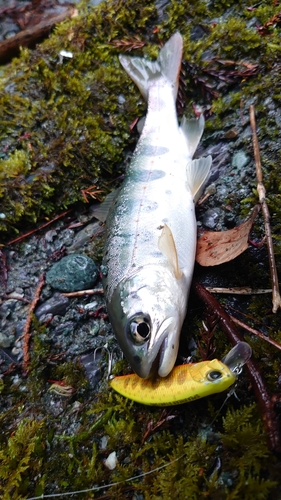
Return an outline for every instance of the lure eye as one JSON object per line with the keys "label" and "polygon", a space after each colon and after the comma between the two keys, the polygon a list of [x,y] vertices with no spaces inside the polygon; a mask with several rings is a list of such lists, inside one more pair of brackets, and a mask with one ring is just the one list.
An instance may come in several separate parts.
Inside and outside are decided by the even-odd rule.
{"label": "lure eye", "polygon": [[128,328],[130,334],[133,338],[136,343],[143,343],[147,341],[149,339],[151,331],[149,319],[143,316],[135,316],[129,323],[127,328]]}
{"label": "lure eye", "polygon": [[207,375],[207,379],[211,381],[215,381],[219,379],[223,376],[221,372],[217,370],[212,370],[214,371],[210,371]]}

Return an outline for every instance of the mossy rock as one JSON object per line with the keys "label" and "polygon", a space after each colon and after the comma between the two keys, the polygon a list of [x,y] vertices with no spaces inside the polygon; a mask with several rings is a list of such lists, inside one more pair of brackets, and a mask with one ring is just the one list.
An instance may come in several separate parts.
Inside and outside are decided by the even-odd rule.
{"label": "mossy rock", "polygon": [[95,284],[98,278],[98,269],[93,260],[85,255],[77,254],[72,254],[62,258],[60,261],[56,262],[46,274],[46,283],[58,290],[64,292],[70,292],[92,288]]}
{"label": "mossy rock", "polygon": [[[259,74],[249,84],[246,80],[236,91],[220,97],[213,104],[214,114],[208,125],[209,131],[228,126],[231,113],[239,112],[239,103],[254,97],[261,116],[263,100],[270,95],[275,102],[281,94],[279,74],[279,24],[270,27],[270,36],[260,36],[256,28],[255,19],[264,24],[279,11],[269,0],[260,6],[249,9],[248,2],[222,2],[172,1],[164,8],[156,8],[156,2],[140,0],[112,0],[92,8],[85,0],[79,8],[79,16],[58,26],[50,37],[33,51],[23,50],[20,57],[3,69],[0,84],[0,103],[1,109],[0,132],[1,155],[0,162],[0,196],[1,208],[0,231],[10,235],[19,231],[26,222],[33,223],[43,219],[48,219],[77,202],[83,202],[81,190],[96,184],[106,192],[109,188],[107,183],[118,176],[123,169],[128,148],[133,149],[137,137],[129,132],[129,124],[144,112],[145,106],[136,88],[119,65],[117,54],[124,49],[111,42],[137,38],[145,42],[142,50],[132,50],[132,54],[156,56],[160,44],[177,30],[183,34],[185,45],[184,59],[202,67],[206,66],[206,54],[237,61],[245,58],[260,64]],[[195,78],[187,75],[186,80],[191,98],[204,103],[204,96],[199,94]],[[273,123],[265,114],[261,122],[264,132],[275,138],[279,136]],[[73,58],[61,58],[59,54],[62,49],[72,52]],[[196,29],[204,25],[203,35],[195,37]],[[235,120],[238,114],[233,114],[231,120]]]}

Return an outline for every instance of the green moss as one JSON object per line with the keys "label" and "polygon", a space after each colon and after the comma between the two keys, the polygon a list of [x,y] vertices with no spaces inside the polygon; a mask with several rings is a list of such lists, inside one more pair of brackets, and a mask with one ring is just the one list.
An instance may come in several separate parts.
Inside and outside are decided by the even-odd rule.
{"label": "green moss", "polygon": [[[190,62],[205,67],[206,63],[204,54],[209,50],[215,56],[236,60],[245,58],[261,64],[259,75],[252,80],[245,80],[240,91],[230,92],[213,103],[214,116],[208,127],[224,128],[225,118],[231,111],[238,110],[239,99],[246,100],[254,95],[262,100],[267,90],[276,100],[280,94],[279,71],[276,67],[276,78],[270,73],[266,75],[266,69],[271,68],[279,53],[276,48],[279,44],[280,26],[271,26],[270,36],[260,36],[254,25],[249,27],[247,23],[256,15],[262,24],[278,13],[278,7],[268,1],[248,11],[249,3],[227,1],[209,3],[171,0],[160,22],[153,1],[131,0],[127,2],[113,0],[91,9],[85,0],[81,7],[79,16],[58,26],[50,37],[34,51],[23,50],[19,59],[15,59],[4,71],[0,84],[0,103],[1,107],[0,140],[2,151],[0,166],[0,199],[4,216],[0,219],[0,231],[8,233],[16,231],[25,222],[34,222],[45,217],[49,218],[74,203],[83,201],[81,190],[93,184],[98,179],[99,186],[107,190],[108,181],[119,176],[128,146],[133,147],[136,138],[129,133],[129,124],[144,112],[145,107],[136,88],[119,65],[117,55],[119,51],[110,43],[115,40],[137,35],[147,43],[143,50],[134,51],[137,55],[145,54],[150,57],[158,55],[158,40],[165,41],[176,29],[184,35],[185,58]],[[186,80],[192,100],[202,100],[195,80],[187,75]],[[193,37],[193,29],[203,24],[206,33],[199,38]],[[73,59],[64,58],[60,63],[59,52],[63,49],[73,52]],[[266,127],[272,130],[265,115]]]}
{"label": "green moss", "polygon": [[[222,499],[247,498],[255,494],[261,499],[274,490],[278,483],[279,468],[275,459],[267,449],[261,421],[254,405],[235,410],[227,409],[220,435],[212,433],[212,428],[198,434],[198,427],[204,428],[207,400],[188,405],[188,411],[181,412],[173,421],[173,431],[164,429],[159,423],[165,416],[161,410],[141,407],[110,391],[89,402],[82,412],[73,415],[73,401],[65,407],[63,418],[70,428],[60,434],[61,419],[50,413],[43,419],[37,421],[30,417],[23,419],[15,433],[10,437],[5,431],[9,418],[8,414],[1,420],[3,445],[0,454],[0,475],[5,491],[5,500],[44,493],[84,490],[94,485],[101,486],[122,481],[118,486],[111,486],[106,492],[116,498],[123,498],[128,484],[123,482],[136,475],[141,478],[130,482],[135,492],[142,493],[145,499],[171,498],[173,490],[181,498],[185,495],[192,499],[209,497]],[[116,451],[118,462],[115,470],[109,471],[102,462],[112,451]],[[40,402],[46,396],[42,393],[35,405],[25,404],[24,412],[33,412]],[[213,468],[216,456],[222,461],[222,469],[216,472]],[[107,435],[106,448],[100,448],[100,438]],[[20,415],[23,408],[14,410]],[[196,427],[193,419],[197,414]],[[143,437],[150,430],[148,438]],[[59,396],[48,395],[53,399]]]}
{"label": "green moss", "polygon": [[[128,93],[124,102],[119,99],[128,79],[124,71],[120,68],[114,47],[108,43],[116,37],[120,38],[134,27],[137,18],[140,30],[153,20],[155,10],[152,4],[134,3],[134,9],[126,8],[120,2],[114,2],[84,13],[74,21],[69,21],[58,27],[54,35],[36,50],[32,52],[25,50],[19,60],[14,60],[0,83],[0,96],[2,107],[0,126],[0,137],[6,152],[0,163],[0,192],[5,218],[0,219],[0,230],[9,232],[15,230],[18,222],[25,219],[33,222],[52,213],[55,205],[59,211],[82,199],[81,189],[90,186],[97,177],[102,184],[111,176],[116,177],[121,162],[124,157],[123,149],[130,142],[129,123],[144,109],[136,92]],[[59,52],[63,48],[73,51],[73,60],[65,59],[60,65]],[[13,168],[8,177],[4,176],[12,164]]]}
{"label": "green moss", "polygon": [[[19,424],[13,436],[8,439],[7,446],[0,451],[0,474],[1,482],[0,491],[3,500],[18,499],[22,498],[30,487],[31,479],[29,475],[29,468],[35,474],[40,472],[42,464],[42,460],[43,444],[40,440],[40,435],[42,434],[44,422],[28,419],[23,419]],[[44,481],[43,476],[38,483],[42,484]]]}

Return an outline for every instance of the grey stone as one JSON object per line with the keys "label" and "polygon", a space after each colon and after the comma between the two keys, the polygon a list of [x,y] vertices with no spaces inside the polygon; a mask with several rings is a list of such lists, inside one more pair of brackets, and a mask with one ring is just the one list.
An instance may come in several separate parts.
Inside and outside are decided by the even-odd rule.
{"label": "grey stone", "polygon": [[211,229],[215,228],[219,218],[219,214],[218,210],[210,208],[205,213],[202,221],[205,227]]}
{"label": "grey stone", "polygon": [[10,347],[14,339],[12,338],[14,337],[8,337],[4,334],[1,331],[0,334],[0,347],[5,348],[6,348]]}
{"label": "grey stone", "polygon": [[35,312],[35,316],[39,319],[43,316],[50,314],[53,316],[56,315],[62,316],[65,314],[70,302],[68,298],[63,296],[59,293],[54,293],[54,295],[36,308]]}
{"label": "grey stone", "polygon": [[249,157],[242,151],[235,153],[232,159],[232,166],[237,168],[240,169],[244,168],[249,162]]}
{"label": "grey stone", "polygon": [[53,265],[46,275],[46,283],[54,288],[63,292],[72,292],[90,288],[94,286],[98,278],[98,269],[94,261],[85,255],[76,254],[72,254],[63,258],[58,262]]}

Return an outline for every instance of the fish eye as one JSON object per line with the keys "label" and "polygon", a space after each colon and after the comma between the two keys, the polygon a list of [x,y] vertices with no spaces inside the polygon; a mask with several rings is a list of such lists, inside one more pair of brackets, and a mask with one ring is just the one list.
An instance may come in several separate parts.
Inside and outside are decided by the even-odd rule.
{"label": "fish eye", "polygon": [[223,374],[218,370],[212,370],[214,371],[210,371],[207,375],[207,379],[211,381],[215,381],[221,378],[222,378]]}
{"label": "fish eye", "polygon": [[137,316],[130,320],[128,324],[127,329],[128,329],[130,334],[133,338],[135,342],[139,343],[143,343],[147,341],[149,339],[151,330],[150,325],[149,319],[143,316]]}

